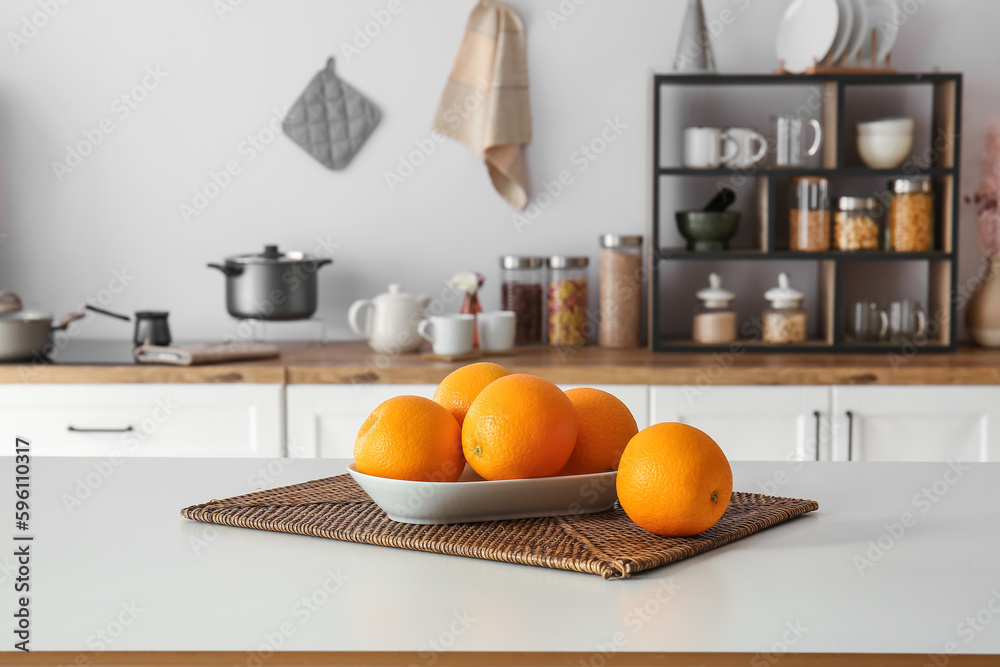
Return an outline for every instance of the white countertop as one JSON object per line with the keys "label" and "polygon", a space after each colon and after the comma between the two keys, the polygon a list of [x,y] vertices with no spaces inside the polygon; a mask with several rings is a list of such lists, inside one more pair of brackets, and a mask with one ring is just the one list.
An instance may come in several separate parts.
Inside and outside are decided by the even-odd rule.
{"label": "white countertop", "polygon": [[[592,575],[205,524],[179,518],[181,507],[263,488],[263,472],[276,487],[343,472],[346,461],[324,460],[271,461],[247,460],[125,460],[97,485],[95,466],[109,467],[104,459],[33,459],[32,464],[32,650],[39,651],[113,650],[118,651],[252,651],[272,643],[293,651],[425,651],[527,651],[756,652],[943,653],[951,641],[960,653],[1000,653],[1000,464],[970,464],[959,478],[946,464],[740,463],[733,465],[737,490],[760,491],[759,483],[777,479],[785,482],[773,494],[818,500],[821,510],[711,552],[625,580],[607,581]],[[0,610],[8,620],[14,607],[12,547],[4,549]],[[92,495],[70,514],[63,503],[91,473]],[[6,544],[13,545],[13,493],[5,492],[2,501]],[[860,574],[857,564],[880,538],[889,549]],[[894,539],[886,527],[909,512],[916,521]],[[10,490],[14,473],[11,457],[0,458],[0,480]],[[936,502],[917,497],[927,487]],[[978,616],[977,631],[963,619]],[[301,601],[313,596],[312,611]]]}

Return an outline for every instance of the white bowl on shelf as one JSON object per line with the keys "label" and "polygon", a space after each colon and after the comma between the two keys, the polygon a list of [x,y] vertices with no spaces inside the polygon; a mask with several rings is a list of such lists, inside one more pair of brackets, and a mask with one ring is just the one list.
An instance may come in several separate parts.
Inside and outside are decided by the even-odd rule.
{"label": "white bowl on shelf", "polygon": [[862,160],[869,168],[890,169],[898,167],[910,156],[913,145],[915,121],[911,118],[891,118],[863,123],[857,125],[857,147]]}

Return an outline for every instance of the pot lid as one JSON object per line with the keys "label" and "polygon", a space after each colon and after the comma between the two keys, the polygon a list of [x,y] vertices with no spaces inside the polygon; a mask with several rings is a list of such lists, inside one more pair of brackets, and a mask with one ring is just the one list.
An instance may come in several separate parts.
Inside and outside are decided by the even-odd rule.
{"label": "pot lid", "polygon": [[282,252],[277,245],[265,245],[263,252],[255,253],[249,253],[227,257],[226,260],[229,263],[242,264],[270,264],[293,263],[314,260],[303,252],[294,251]]}
{"label": "pot lid", "polygon": [[772,303],[773,307],[778,308],[789,308],[799,306],[804,298],[803,293],[791,287],[788,274],[783,272],[779,276],[778,283],[778,287],[772,288],[765,293],[765,298]]}
{"label": "pot lid", "polygon": [[47,320],[51,321],[53,318],[53,314],[37,309],[25,308],[20,310],[5,312],[7,313],[0,313],[0,321],[28,321]]}
{"label": "pot lid", "polygon": [[701,299],[706,307],[713,308],[722,308],[728,306],[731,301],[735,298],[735,294],[722,288],[722,281],[720,276],[716,273],[710,273],[709,280],[710,287],[701,290],[697,292],[697,298]]}

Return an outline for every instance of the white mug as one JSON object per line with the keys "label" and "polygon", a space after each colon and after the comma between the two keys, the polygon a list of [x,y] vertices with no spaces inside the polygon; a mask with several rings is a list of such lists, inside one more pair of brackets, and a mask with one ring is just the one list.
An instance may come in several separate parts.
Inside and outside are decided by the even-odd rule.
{"label": "white mug", "polygon": [[506,352],[513,349],[515,340],[516,324],[516,315],[514,311],[481,312],[477,316],[478,337],[480,349],[485,352]]}
{"label": "white mug", "polygon": [[[747,168],[758,164],[765,156],[767,152],[767,142],[764,136],[749,128],[727,128],[726,133],[737,146],[737,151],[735,156],[724,162],[728,168]],[[755,151],[754,142],[758,144]]]}
{"label": "white mug", "polygon": [[473,338],[475,323],[475,317],[470,314],[433,316],[420,322],[418,326],[418,332],[421,337],[432,343],[433,353],[439,356],[459,356],[469,354],[473,351]]}
{"label": "white mug", "polygon": [[[684,166],[690,168],[717,168],[722,164],[736,157],[738,150],[738,145],[730,138],[729,134],[719,128],[709,127],[691,127],[684,130]],[[726,147],[723,152],[723,142]]]}

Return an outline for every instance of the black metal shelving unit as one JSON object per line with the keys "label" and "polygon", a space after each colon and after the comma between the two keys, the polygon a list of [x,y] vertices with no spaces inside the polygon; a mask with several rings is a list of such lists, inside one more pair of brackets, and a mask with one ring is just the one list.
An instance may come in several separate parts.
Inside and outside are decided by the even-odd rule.
{"label": "black metal shelving unit", "polygon": [[[747,351],[778,352],[900,353],[949,352],[956,350],[956,300],[959,204],[962,73],[928,73],[788,75],[654,75],[652,85],[652,152],[651,281],[649,314],[650,344],[654,352],[699,352],[730,351],[734,344]],[[818,86],[822,92],[822,122],[827,148],[823,151],[822,168],[697,169],[662,165],[662,92],[669,87],[783,86]],[[702,345],[690,340],[665,337],[660,330],[661,285],[659,273],[664,262],[724,261],[797,261],[817,263],[821,275],[823,336],[806,344],[788,345],[767,344],[750,338],[726,345]],[[776,234],[779,225],[777,199],[779,183],[798,176],[822,176],[831,180],[879,177],[887,179],[925,174],[933,179],[937,206],[935,250],[930,252],[845,251],[805,252],[778,248]],[[757,180],[761,197],[767,198],[759,224],[760,248],[712,252],[690,252],[684,249],[661,247],[662,224],[673,224],[673,220],[661,218],[661,178],[733,177]],[[842,289],[844,272],[853,262],[926,262],[928,269],[928,313],[939,320],[936,337],[915,348],[910,344],[851,344],[844,339]],[[854,86],[897,86],[904,85],[930,85],[933,99],[931,135],[946,138],[945,150],[936,150],[932,162],[921,169],[908,164],[898,169],[874,169],[847,165],[847,143],[855,136],[849,131],[845,103],[848,89]],[[682,128],[671,128],[679,134]]]}

